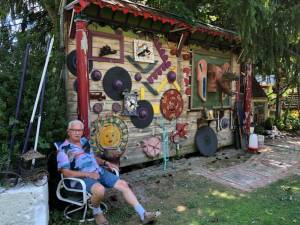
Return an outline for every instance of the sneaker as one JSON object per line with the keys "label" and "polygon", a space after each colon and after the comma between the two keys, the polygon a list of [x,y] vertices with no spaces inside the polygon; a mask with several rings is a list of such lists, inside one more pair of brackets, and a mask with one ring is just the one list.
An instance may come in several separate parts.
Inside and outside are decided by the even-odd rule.
{"label": "sneaker", "polygon": [[108,220],[104,217],[103,213],[99,213],[99,214],[94,215],[95,223],[98,225],[109,225],[109,224]]}
{"label": "sneaker", "polygon": [[143,225],[151,223],[156,221],[157,217],[160,216],[161,213],[158,211],[154,212],[145,212],[144,215],[144,220],[142,222]]}

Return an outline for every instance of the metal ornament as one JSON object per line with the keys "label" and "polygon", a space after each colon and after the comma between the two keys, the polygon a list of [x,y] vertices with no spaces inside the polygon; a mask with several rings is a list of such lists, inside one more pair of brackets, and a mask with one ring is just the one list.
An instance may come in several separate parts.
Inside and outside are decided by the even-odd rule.
{"label": "metal ornament", "polygon": [[137,116],[131,116],[131,121],[135,127],[140,128],[145,128],[150,125],[153,119],[154,115],[153,107],[152,106],[150,102],[146,100],[139,100],[138,103],[137,112]]}
{"label": "metal ornament", "polygon": [[129,116],[138,116],[137,112],[138,102],[137,98],[138,96],[137,92],[132,93],[126,92],[124,92],[124,105],[122,115]]}
{"label": "metal ornament", "polygon": [[197,148],[201,155],[206,156],[210,156],[214,155],[217,150],[218,142],[217,137],[213,129],[207,126],[203,126],[197,130],[195,137],[195,144]]}
{"label": "metal ornament", "polygon": [[[75,76],[77,76],[77,61],[76,50],[74,50],[70,52],[67,56],[67,66],[70,72]],[[89,60],[89,71],[91,71],[93,67],[93,61]]]}
{"label": "metal ornament", "polygon": [[125,91],[129,92],[131,91],[132,83],[129,73],[124,69],[121,67],[113,67],[107,71],[103,79],[103,88],[107,96],[116,101],[122,100],[123,98],[123,92]]}
{"label": "metal ornament", "polygon": [[92,122],[91,127],[91,134],[90,143],[92,148],[94,152],[103,156],[107,159],[116,159],[120,158],[125,151],[128,143],[128,128],[126,124],[123,120],[116,116],[111,116],[107,117],[101,118]]}
{"label": "metal ornament", "polygon": [[112,104],[112,111],[115,113],[117,113],[121,111],[122,107],[119,103],[116,102]]}
{"label": "metal ornament", "polygon": [[183,106],[184,104],[183,99],[180,93],[180,92],[175,89],[171,89],[167,91],[163,94],[163,95],[160,102],[160,106],[162,115],[168,120],[170,120],[178,118],[181,114],[183,110]]}
{"label": "metal ornament", "polygon": [[93,112],[97,114],[101,113],[103,110],[103,104],[101,103],[95,103],[93,106]]}
{"label": "metal ornament", "polygon": [[220,119],[220,126],[219,124],[220,128],[221,129],[225,129],[229,127],[230,123],[229,119],[225,117],[224,117]]}
{"label": "metal ornament", "polygon": [[102,77],[102,74],[100,70],[95,70],[91,73],[91,77],[93,81],[100,81]]}

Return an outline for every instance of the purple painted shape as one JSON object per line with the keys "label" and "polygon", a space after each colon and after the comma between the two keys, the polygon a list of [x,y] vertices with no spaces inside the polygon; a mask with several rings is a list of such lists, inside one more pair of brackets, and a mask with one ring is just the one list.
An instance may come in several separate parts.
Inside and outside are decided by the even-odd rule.
{"label": "purple painted shape", "polygon": [[121,105],[120,104],[115,102],[115,103],[112,104],[112,111],[116,113],[120,111],[121,111]]}
{"label": "purple painted shape", "polygon": [[162,64],[157,67],[153,73],[149,76],[148,75],[147,81],[152,84],[154,83],[154,80],[152,79],[158,79],[158,75],[162,75],[162,71],[164,71],[171,66],[171,62],[166,60],[168,60],[168,55],[166,54],[166,50],[161,48],[162,46],[162,44],[160,43],[158,38],[154,38],[153,41],[156,48],[162,60]]}
{"label": "purple painted shape", "polygon": [[136,81],[141,81],[142,77],[141,73],[137,72],[139,73],[136,73],[134,77]]}
{"label": "purple painted shape", "polygon": [[151,74],[151,77],[155,78],[153,79],[158,79],[158,74],[155,72]]}
{"label": "purple painted shape", "polygon": [[95,103],[93,106],[93,112],[97,114],[98,114],[103,111],[103,104],[101,103]]}
{"label": "purple painted shape", "polygon": [[162,71],[160,67],[156,70],[156,72],[158,75],[162,75]]}
{"label": "purple painted shape", "polygon": [[118,90],[121,90],[123,87],[123,82],[120,80],[115,80],[113,84],[113,87]]}
{"label": "purple painted shape", "polygon": [[165,49],[161,49],[160,48],[159,53],[161,56],[166,54],[164,53],[166,52]]}
{"label": "purple painted shape", "polygon": [[154,82],[154,81],[151,75],[147,78],[147,81],[151,84],[155,83]]}
{"label": "purple painted shape", "polygon": [[171,62],[169,61],[165,62],[166,69],[167,67],[168,69],[171,65]]}
{"label": "purple painted shape", "polygon": [[163,55],[162,57],[163,61],[167,61],[168,59],[168,55]]}
{"label": "purple painted shape", "polygon": [[169,71],[167,75],[167,78],[169,83],[173,83],[176,79],[176,73],[173,71]]}

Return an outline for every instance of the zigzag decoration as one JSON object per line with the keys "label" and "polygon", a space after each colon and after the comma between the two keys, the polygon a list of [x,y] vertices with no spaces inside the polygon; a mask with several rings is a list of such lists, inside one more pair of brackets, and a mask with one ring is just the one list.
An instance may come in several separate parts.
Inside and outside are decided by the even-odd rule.
{"label": "zigzag decoration", "polygon": [[150,63],[144,68],[142,68],[140,64],[133,59],[134,58],[129,55],[126,55],[125,58],[138,70],[142,73],[147,73],[151,71],[156,65],[158,62],[156,59],[154,63]]}
{"label": "zigzag decoration", "polygon": [[168,61],[168,55],[166,53],[165,49],[162,48],[162,44],[160,43],[158,38],[154,38],[153,41],[156,48],[162,60],[163,61],[161,65],[159,65],[151,75],[147,77],[147,81],[151,84],[155,83],[154,82],[154,80],[158,79],[158,75],[162,75],[162,71],[164,71],[168,69],[171,65],[171,61]]}

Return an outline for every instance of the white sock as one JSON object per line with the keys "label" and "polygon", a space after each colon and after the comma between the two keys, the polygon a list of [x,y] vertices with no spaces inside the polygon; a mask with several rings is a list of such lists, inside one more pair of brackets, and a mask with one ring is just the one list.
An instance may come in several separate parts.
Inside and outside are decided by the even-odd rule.
{"label": "white sock", "polygon": [[139,215],[141,220],[143,221],[144,220],[144,216],[145,210],[140,204],[138,204],[134,207],[135,209],[135,210],[138,214]]}
{"label": "white sock", "polygon": [[93,207],[93,215],[95,215],[103,213],[102,209],[99,207],[101,206],[97,207]]}

